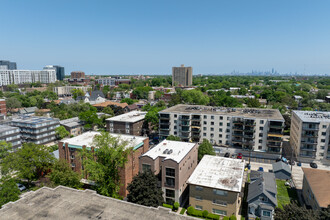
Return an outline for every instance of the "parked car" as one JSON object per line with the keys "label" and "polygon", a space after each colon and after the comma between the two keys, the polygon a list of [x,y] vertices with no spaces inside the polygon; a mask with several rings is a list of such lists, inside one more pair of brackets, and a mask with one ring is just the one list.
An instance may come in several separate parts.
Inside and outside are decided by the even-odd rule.
{"label": "parked car", "polygon": [[281,158],[277,158],[276,161],[277,162],[281,161]]}
{"label": "parked car", "polygon": [[224,157],[228,157],[229,158],[230,157],[230,153],[228,152],[226,152],[224,156]]}
{"label": "parked car", "polygon": [[25,190],[26,190],[26,188],[23,184],[17,183],[17,186],[21,192]]}
{"label": "parked car", "polygon": [[258,170],[259,171],[263,172],[264,171],[263,167],[259,167]]}
{"label": "parked car", "polygon": [[318,167],[316,163],[312,162],[310,163],[310,167],[315,168],[317,168]]}
{"label": "parked car", "polygon": [[242,153],[238,153],[237,158],[238,159],[242,159]]}

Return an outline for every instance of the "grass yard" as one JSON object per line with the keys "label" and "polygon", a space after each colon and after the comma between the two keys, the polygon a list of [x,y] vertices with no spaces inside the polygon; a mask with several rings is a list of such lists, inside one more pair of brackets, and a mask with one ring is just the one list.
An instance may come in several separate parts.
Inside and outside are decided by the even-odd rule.
{"label": "grass yard", "polygon": [[283,207],[284,206],[290,203],[291,200],[298,200],[297,193],[295,189],[291,189],[291,187],[287,186],[285,186],[285,180],[276,180],[277,188],[277,197],[278,207],[282,209]]}

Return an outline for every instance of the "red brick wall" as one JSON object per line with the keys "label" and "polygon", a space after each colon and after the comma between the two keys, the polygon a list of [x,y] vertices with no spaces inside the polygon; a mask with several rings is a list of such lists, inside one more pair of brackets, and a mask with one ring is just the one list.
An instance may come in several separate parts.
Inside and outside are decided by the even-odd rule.
{"label": "red brick wall", "polygon": [[4,100],[2,101],[0,101],[0,114],[8,115],[7,114],[6,105],[6,101]]}

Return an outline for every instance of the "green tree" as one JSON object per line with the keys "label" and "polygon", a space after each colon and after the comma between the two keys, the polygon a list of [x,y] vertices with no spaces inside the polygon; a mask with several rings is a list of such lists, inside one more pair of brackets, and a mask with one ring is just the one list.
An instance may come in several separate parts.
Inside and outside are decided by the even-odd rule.
{"label": "green tree", "polygon": [[73,99],[77,99],[77,97],[82,96],[86,95],[85,94],[83,90],[79,88],[77,89],[73,89],[72,91]]}
{"label": "green tree", "polygon": [[182,98],[185,103],[190,104],[203,105],[207,105],[209,102],[210,101],[208,96],[203,94],[201,91],[194,89],[192,90],[184,90],[182,93]]}
{"label": "green tree", "polygon": [[22,104],[18,99],[14,97],[9,97],[11,98],[6,99],[6,105],[7,109],[11,110],[16,108],[20,108],[22,105]]}
{"label": "green tree", "polygon": [[128,98],[124,98],[119,102],[124,103],[128,103],[126,104],[130,105],[134,104],[135,101],[132,99]]}
{"label": "green tree", "polygon": [[109,107],[105,107],[102,111],[103,113],[108,114],[112,117],[114,116],[114,112],[112,108],[108,106]]}
{"label": "green tree", "polygon": [[99,119],[96,111],[88,110],[90,111],[82,112],[79,115],[79,119],[83,121],[84,123],[84,128],[88,130],[93,129],[94,126],[96,125],[101,126],[102,124],[100,119]]}
{"label": "green tree", "polygon": [[16,176],[21,179],[26,179],[30,185],[33,179],[34,180],[40,177],[43,171],[50,167],[50,165],[54,162],[55,158],[45,146],[32,143],[24,143],[22,147],[15,152],[12,152],[3,159],[1,166],[1,170],[2,174],[7,174],[11,172],[16,172]]}
{"label": "green tree", "polygon": [[160,91],[156,91],[154,96],[156,100],[158,100],[162,97],[164,93]]}
{"label": "green tree", "polygon": [[259,108],[261,104],[260,103],[258,100],[259,99],[247,99],[247,103],[246,101],[248,107],[255,108]]}
{"label": "green tree", "polygon": [[56,185],[61,185],[70,187],[75,188],[79,188],[83,185],[80,182],[81,177],[78,173],[72,170],[69,164],[67,161],[60,159],[53,164],[51,172],[49,175],[50,180]]}
{"label": "green tree", "polygon": [[181,141],[181,138],[173,135],[169,135],[166,139],[167,140],[177,141]]}
{"label": "green tree", "polygon": [[55,133],[58,139],[62,139],[70,135],[70,132],[67,131],[64,126],[60,126],[55,129]]}
{"label": "green tree", "polygon": [[5,204],[11,201],[15,201],[19,199],[20,192],[18,188],[14,179],[9,177],[10,176],[5,176],[0,179],[0,208]]}
{"label": "green tree", "polygon": [[310,209],[306,209],[305,207],[300,207],[295,203],[291,203],[289,204],[284,206],[283,209],[279,208],[275,208],[275,220],[291,219],[300,220],[317,220],[319,219],[315,212],[314,211]]}
{"label": "green tree", "polygon": [[94,136],[93,144],[97,150],[94,151],[94,152],[89,149],[84,149],[82,153],[84,167],[88,173],[88,178],[96,182],[96,189],[99,194],[116,198],[120,197],[118,193],[121,185],[119,172],[124,166],[127,161],[127,157],[131,152],[133,148],[127,148],[127,142],[119,140],[119,137],[113,137],[110,133],[106,132],[102,132],[101,135]]}
{"label": "green tree", "polygon": [[200,161],[203,157],[205,155],[216,155],[212,145],[207,139],[203,139],[203,142],[199,145],[198,152],[198,161]]}
{"label": "green tree", "polygon": [[127,189],[129,193],[127,197],[128,201],[131,202],[146,206],[151,206],[156,207],[161,206],[164,200],[162,194],[163,194],[162,190],[158,186],[158,180],[157,178],[152,172],[148,171],[149,172],[144,172],[140,173],[134,177],[133,178],[132,182],[128,185]]}
{"label": "green tree", "polygon": [[11,149],[12,151],[12,147],[11,143],[9,143],[5,141],[0,141],[0,161],[1,163],[1,159],[6,157],[10,152]]}
{"label": "green tree", "polygon": [[137,88],[133,90],[133,94],[135,95],[137,99],[148,99],[148,95],[149,91],[150,91],[154,90],[152,88],[148,86],[143,86],[145,87],[137,87]]}
{"label": "green tree", "polygon": [[18,85],[14,84],[9,84],[11,85],[7,85],[8,92],[9,91],[15,92],[18,91]]}

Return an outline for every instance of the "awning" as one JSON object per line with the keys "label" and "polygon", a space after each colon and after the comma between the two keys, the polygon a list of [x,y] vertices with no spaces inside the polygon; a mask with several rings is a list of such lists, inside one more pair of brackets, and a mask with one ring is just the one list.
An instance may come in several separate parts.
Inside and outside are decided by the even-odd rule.
{"label": "awning", "polygon": [[268,136],[273,137],[283,137],[283,135],[279,134],[268,134]]}

